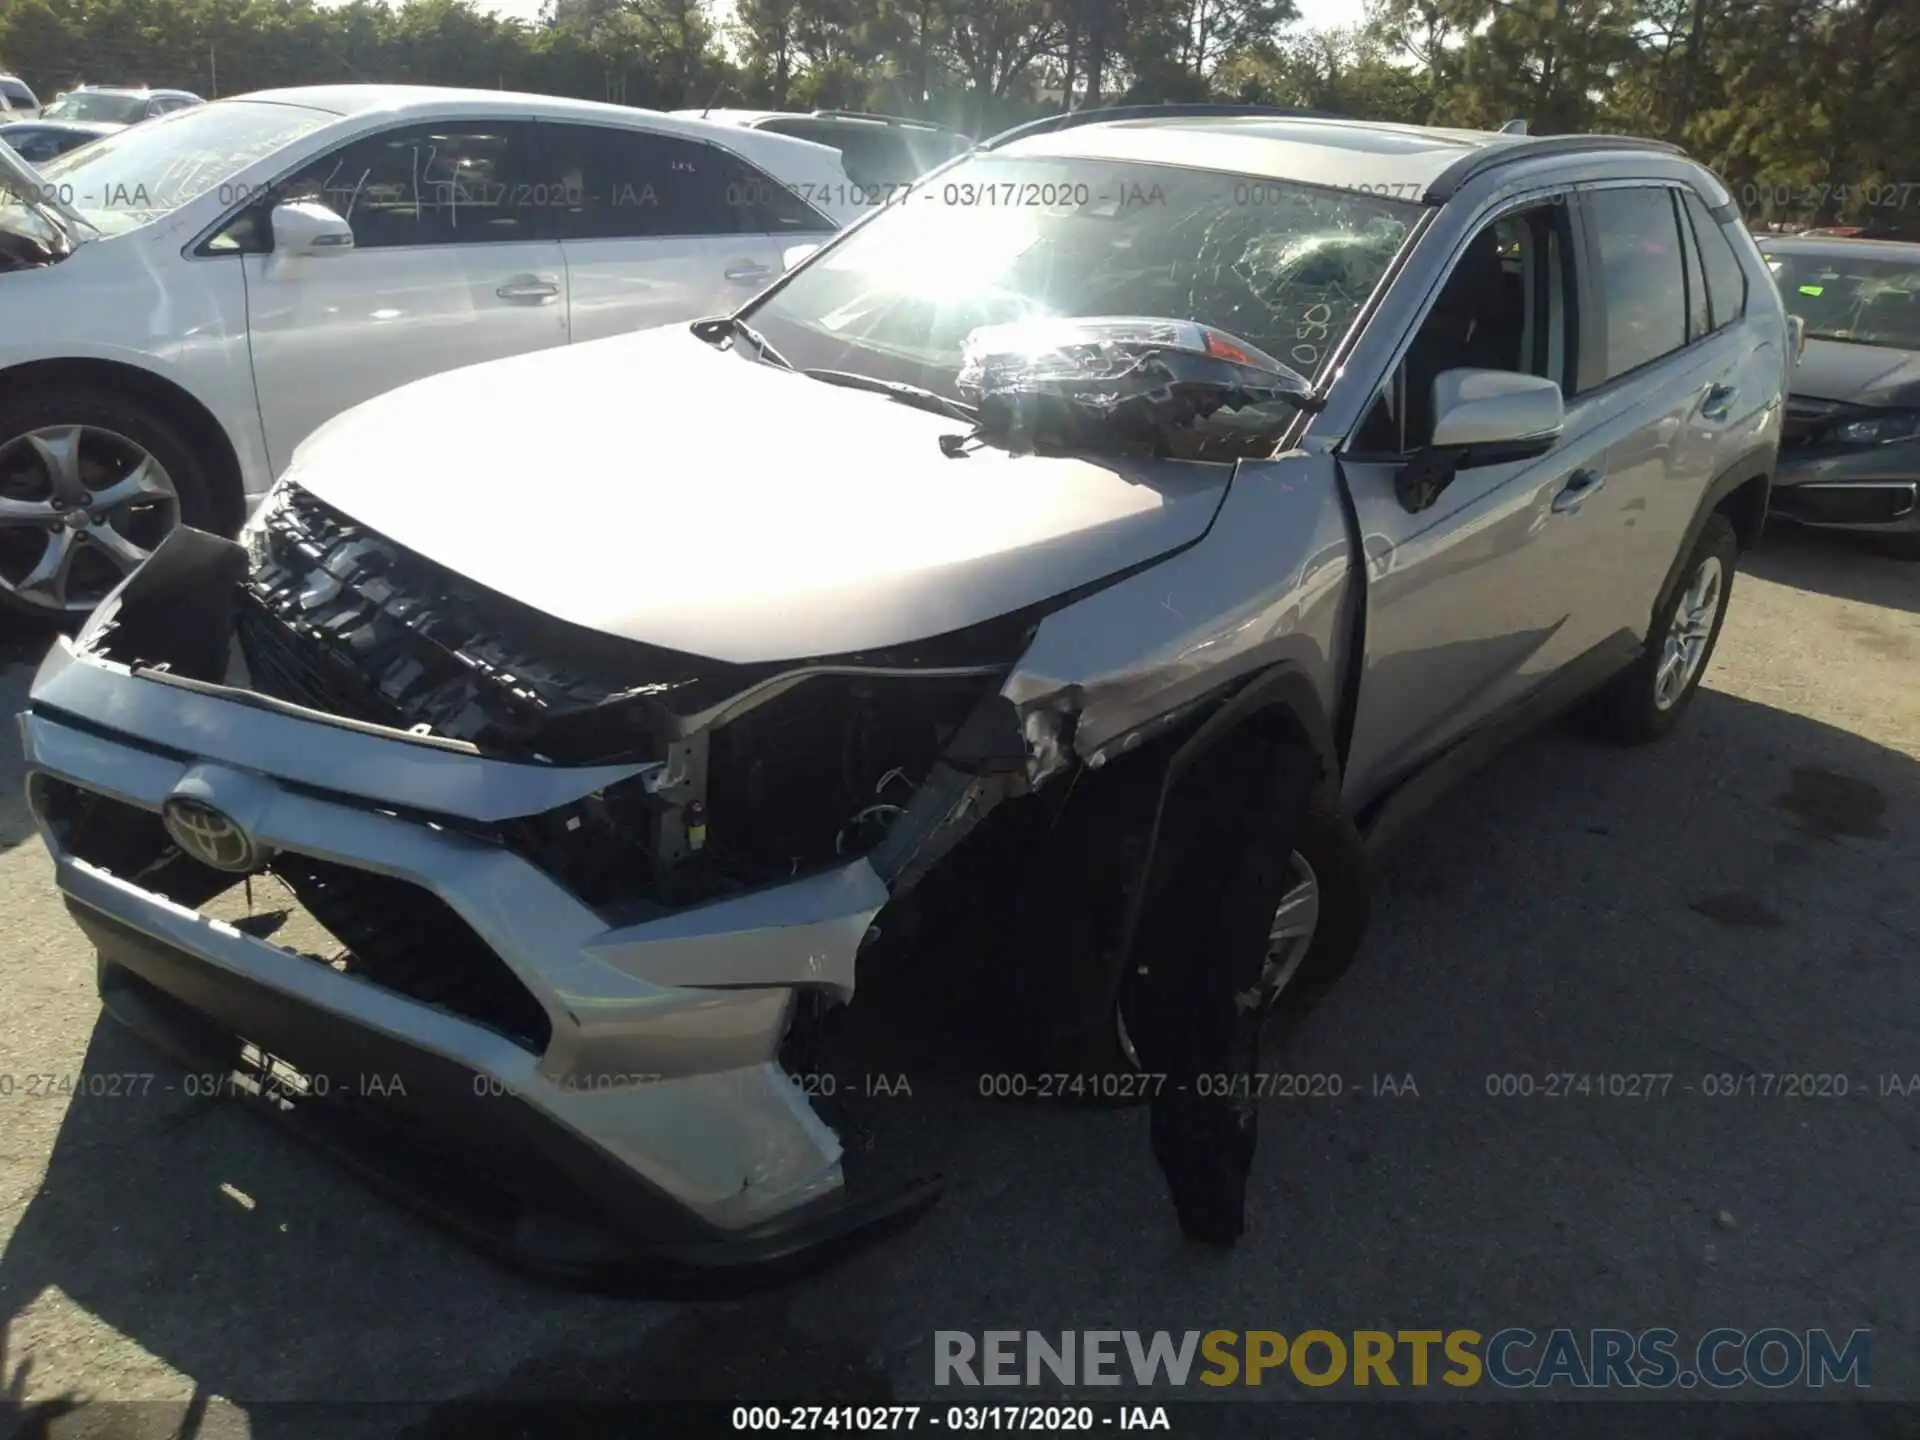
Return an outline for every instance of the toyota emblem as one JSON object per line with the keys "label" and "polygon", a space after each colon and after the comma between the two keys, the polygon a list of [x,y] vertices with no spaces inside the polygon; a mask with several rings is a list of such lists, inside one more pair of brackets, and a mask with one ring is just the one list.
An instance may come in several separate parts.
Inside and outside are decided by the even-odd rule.
{"label": "toyota emblem", "polygon": [[162,820],[168,834],[183,852],[199,862],[222,871],[247,872],[258,867],[260,856],[254,841],[238,823],[215,807],[194,798],[176,796],[168,799],[162,806]]}

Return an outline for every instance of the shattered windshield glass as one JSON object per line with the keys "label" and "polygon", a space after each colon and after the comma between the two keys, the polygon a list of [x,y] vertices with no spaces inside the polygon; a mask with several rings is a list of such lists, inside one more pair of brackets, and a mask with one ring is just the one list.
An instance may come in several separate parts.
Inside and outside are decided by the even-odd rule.
{"label": "shattered windshield glass", "polygon": [[1920,351],[1920,258],[1900,260],[1841,253],[1774,252],[1766,257],[1789,312],[1806,321],[1809,337],[1891,348]]}
{"label": "shattered windshield glass", "polygon": [[224,205],[235,188],[230,182],[246,167],[338,118],[330,112],[282,103],[229,100],[185,109],[108,135],[43,164],[38,170],[48,187],[100,229],[110,233],[134,228],[219,188]]}
{"label": "shattered windshield glass", "polygon": [[1141,315],[1196,321],[1238,336],[1309,378],[1317,376],[1418,218],[1421,206],[1384,197],[1233,174],[1127,162],[986,156],[973,158],[916,187],[750,312],[751,321],[796,368],[852,371],[921,385],[954,397],[965,337],[977,327],[1053,317]]}

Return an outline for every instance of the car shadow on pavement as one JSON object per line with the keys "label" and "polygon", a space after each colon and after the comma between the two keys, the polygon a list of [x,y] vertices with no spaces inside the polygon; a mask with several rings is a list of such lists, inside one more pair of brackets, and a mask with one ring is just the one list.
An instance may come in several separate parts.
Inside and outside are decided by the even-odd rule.
{"label": "car shadow on pavement", "polygon": [[1768,527],[1760,545],[1741,557],[1741,570],[1759,578],[1791,588],[1885,608],[1904,613],[1920,613],[1920,561],[1895,558],[1882,552],[1868,536],[1812,531],[1777,522]]}
{"label": "car shadow on pavement", "polygon": [[[1850,733],[1709,689],[1668,744],[1627,752],[1556,730],[1525,743],[1446,800],[1387,862],[1362,959],[1270,1069],[1339,1079],[1338,1089],[1268,1094],[1248,1239],[1231,1255],[1182,1243],[1148,1152],[1143,1113],[983,1100],[983,1086],[914,1078],[866,1107],[877,1144],[953,1178],[946,1200],[915,1228],[785,1291],[719,1306],[605,1299],[546,1289],[495,1268],[367,1192],[252,1115],[188,1092],[198,1087],[102,1016],[80,1069],[129,1080],[72,1094],[39,1185],[0,1259],[0,1307],[19,1361],[30,1359],[49,1304],[76,1307],[208,1393],[247,1409],[253,1436],[477,1433],[462,1401],[702,1399],[875,1403],[957,1398],[932,1388],[934,1330],[1353,1326],[1523,1323],[1655,1326],[1866,1324],[1893,1338],[1920,1330],[1919,1242],[1906,1213],[1920,1139],[1920,1103],[1857,1091],[1845,1108],[1703,1100],[1688,1077],[1796,1070],[1867,1077],[1920,1064],[1911,1047],[1920,928],[1920,762]],[[1491,1099],[1490,1076],[1570,1071],[1668,1075],[1661,1102]],[[1885,1343],[1875,1358],[1876,1394],[1920,1396],[1912,1344]],[[346,1394],[396,1403],[354,1425],[281,1403]]]}

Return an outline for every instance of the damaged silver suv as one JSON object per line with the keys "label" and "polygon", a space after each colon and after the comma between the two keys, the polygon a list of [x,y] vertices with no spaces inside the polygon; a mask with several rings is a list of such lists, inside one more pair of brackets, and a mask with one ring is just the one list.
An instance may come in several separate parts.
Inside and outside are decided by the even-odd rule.
{"label": "damaged silver suv", "polygon": [[[1300,1013],[1350,962],[1365,922],[1369,856],[1443,787],[1525,728],[1574,705],[1623,742],[1658,738],[1686,711],[1721,629],[1738,557],[1765,520],[1792,346],[1780,298],[1718,179],[1666,145],[1607,137],[1533,137],[1180,107],[1049,119],[981,145],[835,238],[734,315],[443,373],[362,405],[311,436],[237,543],[181,529],[41,666],[22,722],[31,801],[72,914],[97,945],[106,1008],[201,1071],[212,1065],[378,1180],[507,1255],[558,1274],[758,1273],[819,1258],[929,1205],[938,1179],[886,1180],[884,1115],[857,1122],[819,1077],[843,1048],[911,1033],[961,1041],[1013,1089],[1151,1102],[1153,1146],[1188,1234],[1228,1244],[1240,1233],[1254,1116],[1244,1086],[1268,1018]],[[213,918],[215,897],[270,873],[331,939],[286,944],[272,914]]]}

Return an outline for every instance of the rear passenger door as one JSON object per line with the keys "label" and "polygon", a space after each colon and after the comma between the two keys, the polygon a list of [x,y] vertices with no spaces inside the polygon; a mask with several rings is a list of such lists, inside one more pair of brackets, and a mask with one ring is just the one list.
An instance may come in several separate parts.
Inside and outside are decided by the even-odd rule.
{"label": "rear passenger door", "polygon": [[719,147],[700,140],[637,128],[542,121],[545,162],[558,202],[550,211],[567,266],[572,341],[590,340],[732,310],[779,275],[783,242],[774,235],[774,217],[786,204],[806,210],[784,187]]}
{"label": "rear passenger door", "polygon": [[1648,182],[1589,187],[1577,192],[1585,255],[1583,313],[1592,318],[1582,331],[1576,392],[1607,411],[1604,488],[1586,504],[1595,543],[1605,547],[1611,564],[1582,599],[1590,632],[1647,636],[1657,596],[1711,476],[1726,428],[1745,418],[1736,380],[1739,364],[1731,298],[1726,319],[1716,330],[1684,186]]}

